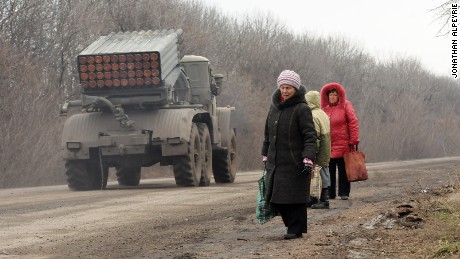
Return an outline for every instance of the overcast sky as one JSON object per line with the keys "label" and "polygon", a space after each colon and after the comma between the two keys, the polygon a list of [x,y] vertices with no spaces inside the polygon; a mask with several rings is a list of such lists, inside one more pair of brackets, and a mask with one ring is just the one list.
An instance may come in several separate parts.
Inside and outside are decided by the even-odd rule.
{"label": "overcast sky", "polygon": [[325,1],[311,0],[201,0],[207,5],[218,7],[225,14],[242,17],[246,15],[263,16],[269,14],[284,23],[296,33],[312,33],[317,36],[334,36],[341,37],[361,48],[380,60],[385,60],[403,57],[416,57],[426,69],[438,75],[451,76],[451,44],[452,36],[437,37],[441,22],[435,21],[435,13],[428,11],[438,6],[446,0],[388,0],[384,1],[366,0],[329,0]]}

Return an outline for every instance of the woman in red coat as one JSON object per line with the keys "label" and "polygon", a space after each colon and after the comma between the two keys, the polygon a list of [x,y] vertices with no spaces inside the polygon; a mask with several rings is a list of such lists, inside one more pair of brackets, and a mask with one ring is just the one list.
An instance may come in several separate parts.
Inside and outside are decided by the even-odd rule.
{"label": "woman in red coat", "polygon": [[330,199],[335,199],[336,195],[336,172],[338,168],[338,194],[342,200],[348,200],[351,185],[347,178],[345,170],[345,165],[343,155],[351,149],[356,149],[356,147],[359,143],[359,129],[358,122],[355,111],[351,102],[346,99],[346,93],[344,87],[338,83],[330,83],[323,86],[321,90],[321,107],[325,113],[329,116],[330,120],[331,142],[331,157],[329,166],[330,172],[330,180],[329,195]]}

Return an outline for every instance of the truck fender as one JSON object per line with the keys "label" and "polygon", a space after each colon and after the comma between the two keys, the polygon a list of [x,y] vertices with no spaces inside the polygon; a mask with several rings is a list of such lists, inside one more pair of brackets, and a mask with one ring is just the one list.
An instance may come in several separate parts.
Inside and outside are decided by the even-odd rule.
{"label": "truck fender", "polygon": [[233,107],[218,107],[217,109],[218,123],[218,127],[221,134],[221,147],[224,148],[228,147],[230,139],[229,139],[231,127],[231,116],[233,109]]}
{"label": "truck fender", "polygon": [[[194,108],[183,108],[179,109],[163,109],[152,111],[155,115],[146,117],[144,114],[139,114],[139,117],[135,116],[131,116],[135,122],[140,121],[139,125],[141,128],[150,127],[152,128],[152,142],[161,142],[162,156],[171,156],[187,154],[187,144],[190,140],[190,133],[195,116],[199,114],[208,114],[208,112],[202,109]],[[140,116],[146,119],[141,120]]]}
{"label": "truck fender", "polygon": [[[89,148],[101,146],[105,144],[98,141],[100,132],[105,132],[119,129],[120,127],[116,120],[114,119],[112,114],[106,113],[99,112],[95,113],[85,113],[72,115],[65,121],[61,138],[61,147],[63,151],[64,159],[90,159]],[[67,149],[67,143],[79,143],[81,146],[79,150],[72,152]]]}

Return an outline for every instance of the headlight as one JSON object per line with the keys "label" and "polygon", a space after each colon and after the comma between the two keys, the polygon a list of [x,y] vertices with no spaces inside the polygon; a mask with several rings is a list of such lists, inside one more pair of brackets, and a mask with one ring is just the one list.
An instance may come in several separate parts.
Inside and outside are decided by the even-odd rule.
{"label": "headlight", "polygon": [[81,143],[79,142],[67,142],[67,149],[72,150],[77,150],[81,148]]}

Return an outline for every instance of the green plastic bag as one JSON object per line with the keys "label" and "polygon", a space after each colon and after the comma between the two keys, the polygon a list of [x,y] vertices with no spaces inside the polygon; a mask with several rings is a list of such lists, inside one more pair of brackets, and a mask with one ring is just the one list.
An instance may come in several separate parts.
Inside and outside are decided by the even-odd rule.
{"label": "green plastic bag", "polygon": [[275,217],[280,215],[275,205],[270,203],[265,200],[266,182],[267,181],[266,176],[266,170],[264,169],[263,175],[258,181],[258,187],[259,187],[256,204],[256,217],[258,221],[259,224],[263,224],[269,221]]}

